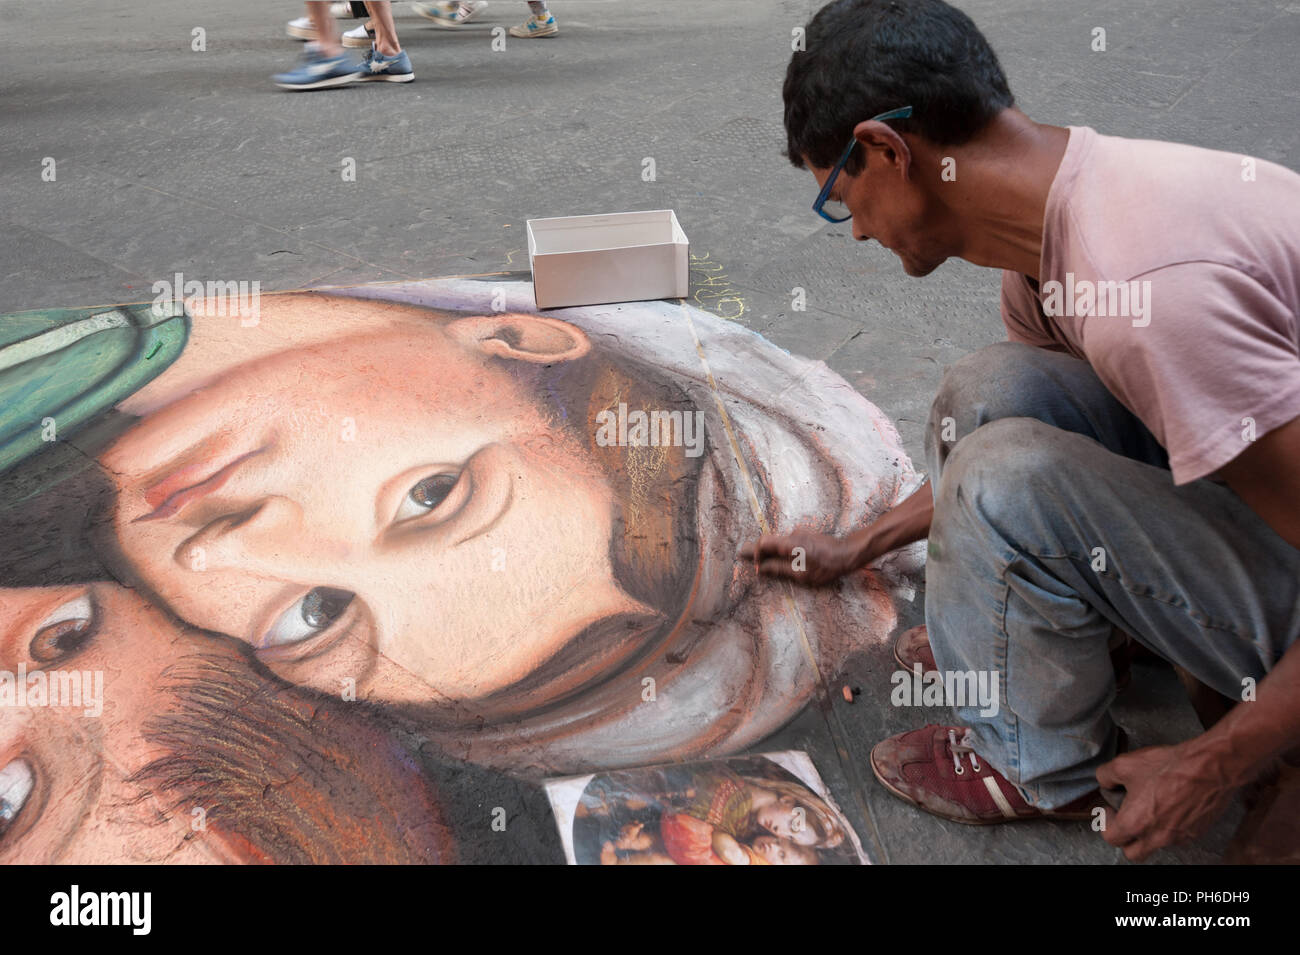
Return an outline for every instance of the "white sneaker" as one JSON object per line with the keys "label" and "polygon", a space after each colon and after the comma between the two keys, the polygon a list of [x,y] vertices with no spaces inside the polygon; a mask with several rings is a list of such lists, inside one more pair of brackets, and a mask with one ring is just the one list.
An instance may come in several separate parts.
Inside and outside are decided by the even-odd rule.
{"label": "white sneaker", "polygon": [[545,16],[533,16],[523,23],[510,28],[508,32],[511,36],[525,38],[554,36],[558,34],[558,26],[553,15],[549,14]]}
{"label": "white sneaker", "polygon": [[435,27],[443,29],[459,29],[478,16],[488,5],[486,0],[465,0],[461,2],[454,0],[442,0],[442,2],[414,3],[411,8],[418,15],[430,20]]}
{"label": "white sneaker", "polygon": [[363,23],[357,27],[342,34],[342,46],[352,48],[370,48],[375,40],[375,31],[369,28]]}
{"label": "white sneaker", "polygon": [[316,29],[309,17],[300,17],[288,22],[286,30],[289,37],[306,41],[314,41],[318,39]]}

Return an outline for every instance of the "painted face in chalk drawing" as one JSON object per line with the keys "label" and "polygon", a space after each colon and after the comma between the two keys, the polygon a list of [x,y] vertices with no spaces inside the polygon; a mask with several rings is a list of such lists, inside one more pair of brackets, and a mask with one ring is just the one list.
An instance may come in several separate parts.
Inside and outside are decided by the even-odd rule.
{"label": "painted face in chalk drawing", "polygon": [[150,691],[161,671],[175,656],[175,626],[133,593],[117,586],[0,590],[0,670],[13,680],[0,688],[5,706],[0,706],[0,861],[11,863],[211,862],[231,857],[219,835],[205,842],[192,838],[189,816],[168,818],[148,788],[130,781],[131,773],[162,752],[145,745],[139,730],[158,694]]}
{"label": "painted face in chalk drawing", "polygon": [[764,835],[754,838],[750,847],[772,865],[817,865],[820,861],[814,850],[771,835]]}
{"label": "painted face in chalk drawing", "polygon": [[797,844],[809,846],[817,844],[821,836],[806,822],[809,810],[799,805],[793,796],[783,796],[777,800],[761,808],[756,814],[756,820],[760,826],[781,839],[787,839]]}
{"label": "painted face in chalk drawing", "polygon": [[133,591],[113,584],[0,591],[0,855],[3,863],[208,863],[262,861],[431,862],[440,859],[448,842],[436,809],[436,796],[385,733],[360,721],[349,708],[312,705],[255,673],[236,645],[185,629]]}
{"label": "painted face in chalk drawing", "polygon": [[[614,501],[607,479],[577,438],[520,378],[541,365],[558,365],[588,353],[586,335],[566,322],[509,313],[359,333],[250,360],[150,414],[100,459],[120,484],[115,527],[125,556],[156,597],[191,624],[248,642],[264,664],[290,681],[334,695],[355,690],[357,697],[406,702],[455,701],[487,696],[519,680],[600,621],[654,616],[620,587],[610,561]],[[349,303],[354,314],[382,308],[373,303]]]}

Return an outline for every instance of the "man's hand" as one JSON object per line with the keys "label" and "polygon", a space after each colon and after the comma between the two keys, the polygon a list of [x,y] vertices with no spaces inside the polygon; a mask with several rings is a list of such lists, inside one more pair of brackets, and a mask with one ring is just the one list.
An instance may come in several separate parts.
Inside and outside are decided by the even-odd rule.
{"label": "man's hand", "polygon": [[837,537],[810,530],[797,530],[787,535],[763,535],[756,544],[747,544],[740,550],[740,558],[754,563],[759,572],[767,576],[782,577],[812,586],[821,586],[831,583],[860,566],[855,561],[857,549]]}
{"label": "man's hand", "polygon": [[760,573],[770,576],[782,577],[812,586],[826,585],[846,574],[866,566],[885,554],[927,537],[933,512],[933,497],[927,482],[900,504],[893,507],[873,522],[841,538],[807,529],[797,530],[787,535],[763,535],[756,544],[747,544],[739,551],[739,558],[752,562]]}
{"label": "man's hand", "polygon": [[1236,787],[1226,776],[1211,752],[1197,738],[1178,745],[1149,747],[1119,756],[1097,769],[1097,780],[1103,788],[1125,788],[1126,794],[1121,809],[1113,813],[1102,834],[1107,842],[1122,849],[1129,861],[1141,861],[1157,850],[1201,835],[1225,810]]}

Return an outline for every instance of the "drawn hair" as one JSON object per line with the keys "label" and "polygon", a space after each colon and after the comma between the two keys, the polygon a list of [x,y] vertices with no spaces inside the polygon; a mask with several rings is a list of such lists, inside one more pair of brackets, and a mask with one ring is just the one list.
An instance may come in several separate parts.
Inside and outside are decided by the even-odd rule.
{"label": "drawn hair", "polygon": [[294,864],[445,863],[453,861],[452,840],[446,828],[436,793],[414,760],[388,732],[331,701],[305,699],[292,689],[256,673],[240,658],[202,653],[184,659],[163,673],[175,705],[148,721],[142,736],[168,752],[132,775],[132,781],[151,787],[173,811],[188,817],[194,807],[203,807],[208,824],[247,847],[259,861]]}

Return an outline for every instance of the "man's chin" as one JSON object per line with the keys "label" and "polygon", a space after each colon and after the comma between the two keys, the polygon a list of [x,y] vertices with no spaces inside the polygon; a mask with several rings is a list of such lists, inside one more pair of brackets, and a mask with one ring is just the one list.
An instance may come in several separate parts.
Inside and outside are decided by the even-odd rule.
{"label": "man's chin", "polygon": [[923,277],[929,275],[943,263],[944,259],[931,262],[918,260],[897,252],[898,256],[906,274],[912,277]]}

